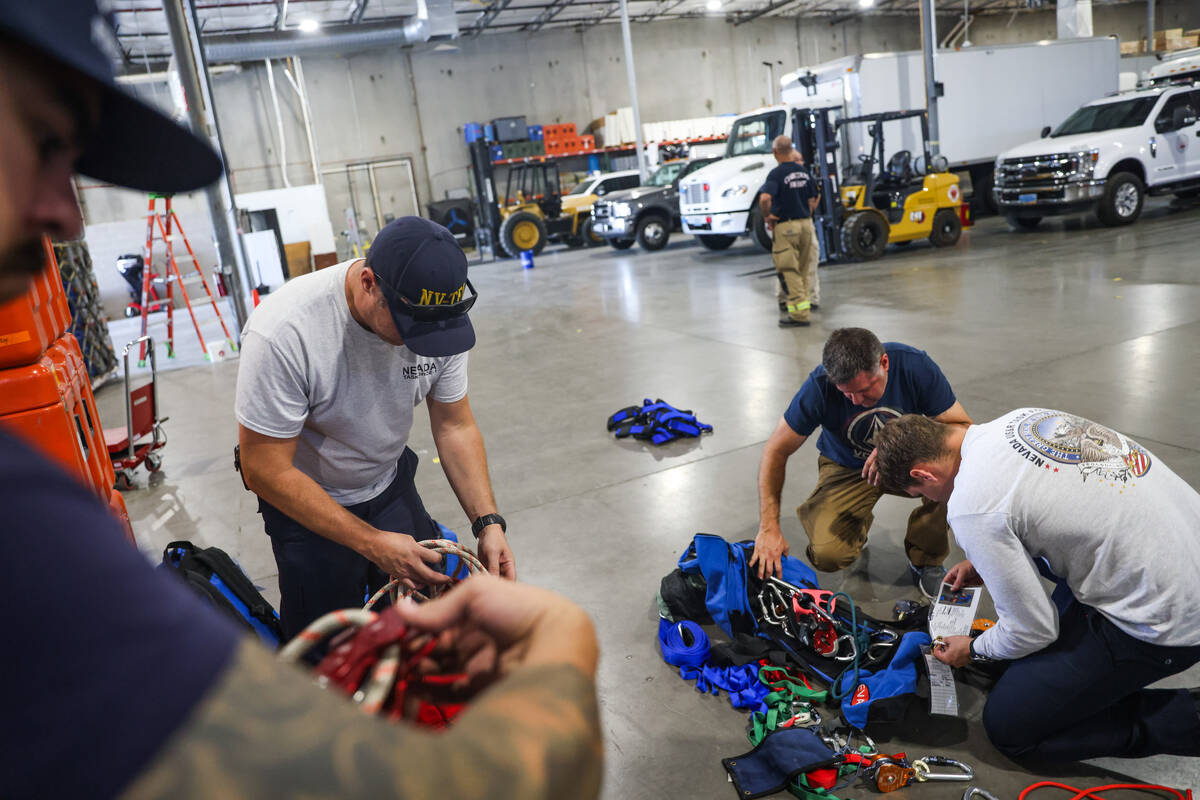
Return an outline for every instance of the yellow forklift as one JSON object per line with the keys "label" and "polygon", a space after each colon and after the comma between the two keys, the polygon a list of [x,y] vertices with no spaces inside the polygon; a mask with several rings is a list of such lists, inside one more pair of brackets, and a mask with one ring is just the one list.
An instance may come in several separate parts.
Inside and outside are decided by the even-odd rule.
{"label": "yellow forklift", "polygon": [[496,235],[502,249],[511,257],[516,257],[525,249],[539,254],[547,242],[563,242],[572,247],[602,243],[597,237],[590,237],[587,222],[590,216],[591,207],[563,201],[558,165],[552,162],[529,162],[510,165],[508,172],[504,192],[499,199],[499,225]]}
{"label": "yellow forklift", "polygon": [[[856,164],[848,165],[839,192],[840,219],[834,221],[841,234],[833,244],[843,257],[864,261],[881,257],[888,244],[906,245],[927,237],[935,247],[948,247],[957,243],[964,225],[971,225],[969,206],[963,202],[957,175],[947,171],[946,160],[940,156],[930,158],[927,113],[923,110],[905,110],[842,118],[837,122],[838,130],[850,124],[866,124],[871,143],[869,153],[860,155]],[[918,118],[921,135],[922,152],[916,160],[910,150],[898,150],[885,161],[884,123]]]}

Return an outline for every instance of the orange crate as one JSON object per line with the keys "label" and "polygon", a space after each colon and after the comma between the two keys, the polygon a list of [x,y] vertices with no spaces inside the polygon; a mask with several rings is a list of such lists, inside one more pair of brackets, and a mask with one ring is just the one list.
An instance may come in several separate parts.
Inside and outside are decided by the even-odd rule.
{"label": "orange crate", "polygon": [[36,364],[0,371],[0,424],[57,462],[77,477],[104,502],[108,503],[115,476],[108,454],[85,364],[76,341],[71,334],[66,334],[51,345]]}
{"label": "orange crate", "polygon": [[582,149],[587,150],[591,150],[595,149],[595,139],[593,135],[586,135],[581,137]]}
{"label": "orange crate", "polygon": [[136,546],[136,543],[126,505],[122,495],[118,490],[114,488],[110,491],[109,504],[109,510],[116,517],[123,528],[126,537],[130,544]]}
{"label": "orange crate", "polygon": [[43,236],[43,247],[45,254],[45,267],[33,280],[29,291],[22,296],[0,306],[0,368],[23,366],[35,363],[41,355],[70,326],[71,315],[49,239]]}

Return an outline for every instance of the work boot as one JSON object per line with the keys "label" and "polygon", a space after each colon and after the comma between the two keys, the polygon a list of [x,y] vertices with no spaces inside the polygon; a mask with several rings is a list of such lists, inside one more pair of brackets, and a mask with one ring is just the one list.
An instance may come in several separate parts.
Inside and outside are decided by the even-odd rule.
{"label": "work boot", "polygon": [[779,327],[785,328],[796,327],[807,327],[811,325],[811,320],[798,320],[788,317],[781,317],[778,322]]}
{"label": "work boot", "polygon": [[942,584],[947,571],[942,565],[928,565],[919,567],[910,563],[909,565],[913,581],[924,596],[932,600],[936,600],[940,593]]}

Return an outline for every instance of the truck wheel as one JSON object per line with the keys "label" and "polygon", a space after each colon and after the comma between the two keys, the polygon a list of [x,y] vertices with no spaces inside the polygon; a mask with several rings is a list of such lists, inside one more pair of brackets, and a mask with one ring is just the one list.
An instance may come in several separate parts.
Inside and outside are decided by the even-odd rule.
{"label": "truck wheel", "polygon": [[1038,227],[1042,221],[1042,217],[1038,216],[1019,216],[1010,213],[1006,215],[1006,220],[1010,227],[1015,231],[1032,231]]}
{"label": "truck wheel", "polygon": [[1097,208],[1097,215],[1102,223],[1111,226],[1130,224],[1140,216],[1144,197],[1144,183],[1135,175],[1126,171],[1109,176]]}
{"label": "truck wheel", "polygon": [[518,211],[508,216],[501,225],[499,237],[503,248],[510,257],[518,257],[520,252],[529,250],[538,255],[544,248],[548,237],[545,223],[536,215],[527,211]]}
{"label": "truck wheel", "polygon": [[647,214],[637,222],[636,235],[639,245],[646,251],[658,251],[664,248],[669,241],[670,233],[669,222],[658,214]]}
{"label": "truck wheel", "polygon": [[611,239],[607,241],[612,248],[619,250],[626,250],[632,247],[635,242],[635,239]]}
{"label": "truck wheel", "polygon": [[773,248],[773,238],[770,231],[767,229],[765,221],[759,208],[756,207],[751,210],[748,226],[752,240],[765,252],[771,252]]}
{"label": "truck wheel", "polygon": [[944,208],[938,210],[935,214],[932,221],[932,230],[929,238],[934,247],[947,247],[955,245],[960,237],[962,230],[962,224],[958,214],[954,209]]}
{"label": "truck wheel", "polygon": [[719,251],[727,249],[736,241],[737,236],[719,235],[696,235],[702,246],[711,251]]}
{"label": "truck wheel", "polygon": [[887,244],[889,232],[886,223],[874,212],[862,212],[852,215],[844,224],[841,231],[843,250],[856,260],[868,261],[882,256]]}
{"label": "truck wheel", "polygon": [[605,243],[605,239],[595,232],[593,219],[590,215],[584,222],[581,228],[581,236],[582,244],[587,247],[594,247],[601,246]]}

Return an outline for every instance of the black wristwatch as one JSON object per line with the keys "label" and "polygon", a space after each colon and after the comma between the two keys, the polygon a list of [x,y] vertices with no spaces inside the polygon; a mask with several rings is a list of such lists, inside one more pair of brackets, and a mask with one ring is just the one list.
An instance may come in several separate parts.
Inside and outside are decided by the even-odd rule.
{"label": "black wristwatch", "polygon": [[969,658],[971,663],[991,663],[994,659],[978,654],[975,649],[975,638],[972,638],[969,645]]}
{"label": "black wristwatch", "polygon": [[493,524],[497,524],[501,527],[502,531],[506,533],[506,522],[502,516],[493,513],[479,516],[473,523],[471,529],[475,538],[478,539],[483,530],[488,526]]}

